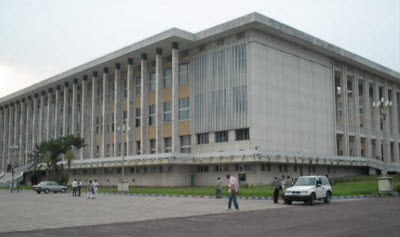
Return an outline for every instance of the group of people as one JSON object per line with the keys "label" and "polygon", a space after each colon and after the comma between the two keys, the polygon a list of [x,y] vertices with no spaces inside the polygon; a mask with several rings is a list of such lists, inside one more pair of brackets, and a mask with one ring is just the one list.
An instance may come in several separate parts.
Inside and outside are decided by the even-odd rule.
{"label": "group of people", "polygon": [[[239,211],[239,206],[237,200],[237,194],[239,194],[239,184],[236,178],[232,176],[229,174],[227,174],[226,177],[228,181],[226,186],[225,187],[226,191],[227,189],[230,195],[229,196],[228,206],[227,210],[231,210],[232,201],[234,204],[235,210]],[[216,198],[222,198],[222,181],[219,176],[217,180],[216,191]]]}
{"label": "group of people", "polygon": [[[94,199],[97,194],[99,185],[97,181],[98,180],[91,181],[93,180],[89,180],[89,182],[87,185],[87,199]],[[81,196],[82,183],[81,180],[78,180],[78,182],[75,178],[74,181],[72,183],[72,190],[73,188],[72,195],[73,197],[80,196]]]}
{"label": "group of people", "polygon": [[278,201],[280,192],[281,192],[281,196],[283,197],[286,190],[287,189],[292,186],[293,186],[294,182],[293,178],[289,178],[291,177],[289,176],[282,175],[281,179],[279,181],[277,177],[274,177],[273,185],[274,191],[274,203],[278,205]]}

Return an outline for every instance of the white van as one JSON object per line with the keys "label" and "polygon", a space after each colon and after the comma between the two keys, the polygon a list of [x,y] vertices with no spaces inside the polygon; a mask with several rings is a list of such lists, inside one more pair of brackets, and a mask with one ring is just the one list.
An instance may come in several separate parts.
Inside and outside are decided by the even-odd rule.
{"label": "white van", "polygon": [[302,201],[311,205],[313,205],[315,200],[323,200],[327,203],[330,203],[332,195],[332,189],[329,182],[328,178],[324,176],[303,176],[298,178],[298,179],[294,185],[286,190],[284,196],[284,200],[285,204],[290,204],[294,201]]}

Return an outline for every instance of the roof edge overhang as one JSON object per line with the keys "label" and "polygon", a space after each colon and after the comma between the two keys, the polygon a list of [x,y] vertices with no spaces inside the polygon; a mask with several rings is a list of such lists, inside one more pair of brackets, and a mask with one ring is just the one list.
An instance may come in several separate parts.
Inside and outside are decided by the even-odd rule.
{"label": "roof edge overhang", "polygon": [[17,99],[25,94],[38,90],[42,87],[49,86],[62,80],[106,63],[109,61],[114,60],[135,52],[143,51],[143,49],[156,44],[173,39],[176,39],[183,42],[194,43],[201,43],[220,36],[241,30],[256,29],[284,39],[337,60],[353,65],[384,78],[395,81],[400,82],[400,73],[334,45],[270,18],[255,12],[249,14],[221,24],[199,32],[195,34],[175,28],[170,29],[128,46],[116,51],[64,72],[4,97],[0,99],[0,104],[13,99]]}

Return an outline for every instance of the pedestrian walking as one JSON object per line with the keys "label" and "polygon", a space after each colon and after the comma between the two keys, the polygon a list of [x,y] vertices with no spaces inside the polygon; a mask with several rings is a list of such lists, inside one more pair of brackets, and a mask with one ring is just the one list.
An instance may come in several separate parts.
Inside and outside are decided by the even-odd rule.
{"label": "pedestrian walking", "polygon": [[12,177],[12,179],[10,183],[10,193],[13,193],[14,189],[14,177]]}
{"label": "pedestrian walking", "polygon": [[8,162],[7,169],[7,173],[10,172],[11,168],[11,166]]}
{"label": "pedestrian walking", "polygon": [[286,176],[284,175],[282,175],[280,182],[280,190],[282,191],[281,195],[283,198],[284,194],[284,193],[286,189],[285,185],[286,183]]}
{"label": "pedestrian walking", "polygon": [[217,178],[216,191],[216,198],[218,199],[222,197],[221,192],[222,186],[222,182],[220,178],[220,177]]}
{"label": "pedestrian walking", "polygon": [[73,197],[78,195],[76,194],[77,192],[78,184],[75,178],[74,181],[72,183],[72,195]]}
{"label": "pedestrian walking", "polygon": [[274,203],[276,204],[280,203],[278,201],[280,188],[281,188],[280,182],[278,181],[277,177],[274,177],[273,185],[274,191]]}
{"label": "pedestrian walking", "polygon": [[227,210],[231,210],[231,206],[232,202],[233,201],[235,208],[235,210],[239,211],[239,206],[237,202],[236,196],[239,192],[239,184],[236,178],[235,178],[229,174],[227,174],[226,177],[228,179],[228,183],[227,188],[230,194],[229,199],[228,206]]}
{"label": "pedestrian walking", "polygon": [[77,183],[78,195],[79,196],[81,196],[82,183],[80,179],[79,180]]}
{"label": "pedestrian walking", "polygon": [[90,180],[87,186],[87,191],[88,189],[87,195],[87,199],[93,199],[93,194],[94,190],[93,189],[93,185],[92,180]]}
{"label": "pedestrian walking", "polygon": [[20,190],[20,182],[17,178],[16,183],[16,189],[18,193]]}
{"label": "pedestrian walking", "polygon": [[93,184],[93,196],[95,197],[97,195],[98,191],[98,185],[99,185],[97,180],[95,180]]}

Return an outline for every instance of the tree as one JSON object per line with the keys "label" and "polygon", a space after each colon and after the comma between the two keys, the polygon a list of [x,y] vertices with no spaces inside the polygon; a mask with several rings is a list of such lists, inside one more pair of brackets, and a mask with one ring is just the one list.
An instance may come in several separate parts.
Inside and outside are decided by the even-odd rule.
{"label": "tree", "polygon": [[36,145],[32,153],[30,154],[32,166],[34,171],[38,170],[42,167],[44,162],[46,165],[47,179],[51,179],[56,180],[62,173],[63,169],[58,167],[58,162],[60,162],[62,158],[62,155],[65,155],[68,162],[68,169],[70,166],[74,157],[74,149],[80,149],[85,146],[84,139],[70,135],[68,136],[62,137],[41,142],[41,143]]}

